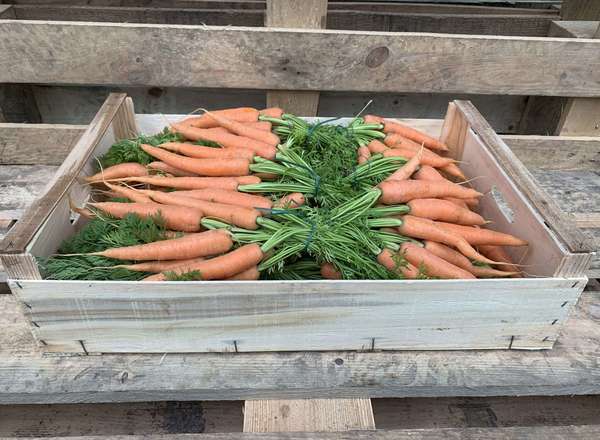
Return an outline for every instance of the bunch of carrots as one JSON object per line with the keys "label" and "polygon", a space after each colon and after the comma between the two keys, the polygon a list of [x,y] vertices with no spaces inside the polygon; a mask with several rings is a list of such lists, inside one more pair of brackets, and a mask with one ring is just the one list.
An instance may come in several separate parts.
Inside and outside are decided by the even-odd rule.
{"label": "bunch of carrots", "polygon": [[197,280],[326,279],[480,278],[520,276],[503,246],[527,246],[525,240],[487,228],[488,223],[476,210],[482,194],[469,187],[457,162],[446,156],[448,149],[442,142],[408,126],[376,116],[355,117],[346,127],[324,121],[311,123],[278,109],[237,108],[208,112],[174,123],[160,134],[118,142],[99,160],[100,171],[84,180],[95,188],[87,206],[71,208],[91,220],[75,236],[64,242],[57,254],[41,262],[47,279]]}

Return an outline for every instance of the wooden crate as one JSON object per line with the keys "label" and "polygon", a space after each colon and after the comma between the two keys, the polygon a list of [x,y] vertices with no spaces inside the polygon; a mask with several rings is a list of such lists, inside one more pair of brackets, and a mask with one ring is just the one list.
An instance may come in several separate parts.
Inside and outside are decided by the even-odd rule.
{"label": "wooden crate", "polygon": [[[451,103],[440,133],[455,158],[462,160],[467,176],[486,176],[472,181],[474,188],[486,194],[481,203],[481,214],[495,223],[493,228],[529,239],[531,247],[512,250],[512,258],[522,263],[531,277],[522,279],[480,280],[325,281],[191,282],[148,282],[42,281],[35,259],[55,252],[62,240],[80,227],[85,220],[73,216],[68,206],[68,196],[81,205],[89,195],[89,187],[79,183],[78,177],[93,173],[94,157],[103,153],[115,140],[135,134],[139,125],[144,133],[154,133],[165,125],[164,115],[134,115],[132,101],[123,94],[110,95],[43,195],[11,230],[0,247],[1,258],[9,276],[11,289],[21,302],[37,339],[49,351],[72,352],[236,352],[337,350],[547,349],[552,347],[563,324],[587,281],[583,274],[590,261],[590,254],[584,251],[575,227],[563,218],[549,197],[541,191],[516,157],[469,102],[457,101]],[[409,124],[439,136],[440,125],[433,126],[426,120],[405,120]]]}

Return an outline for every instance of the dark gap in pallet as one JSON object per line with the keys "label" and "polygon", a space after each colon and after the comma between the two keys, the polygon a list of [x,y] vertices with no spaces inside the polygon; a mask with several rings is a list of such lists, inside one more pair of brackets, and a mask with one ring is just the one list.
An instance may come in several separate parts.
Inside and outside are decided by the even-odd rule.
{"label": "dark gap in pallet", "polygon": [[[0,406],[0,436],[37,437],[55,436],[172,434],[187,433],[241,432],[243,423],[243,401],[175,401],[161,402]],[[540,426],[585,425],[597,423],[600,413],[600,396],[579,396],[575,397],[544,397],[430,398],[372,399],[377,429],[405,429]]]}

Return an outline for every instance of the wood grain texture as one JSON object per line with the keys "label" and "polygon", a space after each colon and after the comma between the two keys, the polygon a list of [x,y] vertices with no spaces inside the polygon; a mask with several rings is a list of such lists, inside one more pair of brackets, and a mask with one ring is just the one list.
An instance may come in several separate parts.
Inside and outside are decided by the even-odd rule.
{"label": "wood grain texture", "polygon": [[549,32],[549,37],[576,38],[585,38],[590,39],[595,38],[600,21],[568,21],[556,21],[552,22]]}
{"label": "wood grain texture", "polygon": [[471,103],[463,101],[455,101],[459,109],[465,116],[472,128],[490,148],[494,156],[505,172],[509,174],[520,190],[524,193],[543,216],[551,229],[560,236],[571,252],[584,252],[592,250],[572,220],[564,214],[556,203],[546,193],[539,189],[527,168],[519,162],[507,146],[475,109]]}
{"label": "wood grain texture", "polygon": [[[502,135],[502,139],[525,166],[531,170],[596,170],[600,168],[600,137],[554,136],[534,136],[512,135]],[[555,199],[560,203],[562,199]]]}
{"label": "wood grain texture", "polygon": [[561,17],[565,20],[600,20],[600,3],[594,0],[562,0]]}
{"label": "wood grain texture", "polygon": [[[345,29],[349,30],[370,31],[455,33],[485,35],[547,36],[551,23],[556,17],[549,14],[538,15],[533,12],[527,15],[499,13],[495,15],[484,14],[438,13],[385,12],[382,7],[372,11],[330,9],[328,13],[326,7],[319,9],[319,19],[309,19],[319,26],[294,25],[292,20],[289,25],[280,24],[272,27]],[[266,11],[247,9],[194,9],[132,7],[67,6],[14,5],[12,18],[27,20],[72,21],[171,24],[225,26],[263,26],[264,16],[270,12],[269,6]],[[302,13],[306,17],[311,16],[314,10],[308,1],[294,2],[303,7]],[[276,0],[277,4],[284,4],[286,0]],[[284,18],[281,14],[274,19]]]}
{"label": "wood grain texture", "polygon": [[0,219],[7,221],[11,221],[20,219],[31,204],[44,190],[49,181],[54,177],[57,167],[45,165],[2,165],[0,168]]}
{"label": "wood grain texture", "polygon": [[333,432],[348,431],[375,430],[375,423],[370,399],[305,399],[303,400],[246,400],[244,408],[244,432],[276,432],[280,433],[287,432]]}
{"label": "wood grain texture", "polygon": [[[267,0],[267,6],[264,25],[268,27],[291,28],[324,29],[327,25],[327,0],[306,0],[302,2],[291,0]],[[290,113],[308,116],[316,116],[318,112],[319,93],[312,91],[275,91],[267,91],[267,107],[279,107]]]}
{"label": "wood grain texture", "polygon": [[144,436],[151,435],[162,435],[164,440],[169,439],[171,434],[216,433],[240,432],[243,424],[242,402],[222,402],[153,402],[93,404],[41,405],[0,405],[0,434],[3,438],[15,436],[21,437],[100,436],[105,440],[120,435]]}
{"label": "wood grain texture", "polygon": [[125,99],[125,95],[119,94],[111,94],[99,111],[96,117],[79,140],[68,157],[58,170],[54,179],[48,183],[44,197],[37,199],[29,208],[27,212],[9,232],[0,245],[0,253],[23,253],[26,246],[45,220],[50,214],[58,201],[66,192],[80,171],[80,167],[84,164],[104,133],[108,128],[115,114]]}
{"label": "wood grain texture", "polygon": [[[403,13],[420,13],[486,15],[490,14],[517,15],[539,15],[559,17],[559,11],[553,9],[540,7],[536,8],[522,7],[504,7],[461,5],[422,3],[411,2],[407,4],[395,2],[367,1],[329,1],[328,9],[333,11],[337,9],[359,11],[373,11]],[[15,0],[10,3],[17,5],[62,5],[83,6],[169,8],[183,9],[187,8],[204,9],[231,9],[264,10],[266,6],[266,0],[132,0],[74,0],[66,2],[65,0]]]}
{"label": "wood grain texture", "polygon": [[[62,84],[105,84],[206,87],[294,90],[333,90],[399,92],[466,93],[600,97],[600,60],[596,55],[600,49],[600,41],[528,38],[524,37],[495,37],[312,30],[290,30],[255,28],[194,27],[170,25],[54,23],[7,20],[0,22],[0,35],[15,37],[0,38],[0,57],[4,62],[0,75],[0,82],[20,83],[27,82]],[[45,53],[48,47],[53,51],[53,62],[48,64]],[[105,60],[100,64],[94,63],[92,58]],[[242,53],[237,49],[247,47]]]}
{"label": "wood grain texture", "polygon": [[[517,280],[349,281],[332,283],[319,281],[289,282],[251,282],[239,284],[228,282],[162,283],[108,282],[71,282],[22,280],[10,283],[12,291],[27,307],[26,316],[37,324],[34,330],[37,337],[45,342],[45,350],[64,351],[64,346],[78,346],[82,340],[88,353],[145,352],[253,352],[257,351],[439,349],[488,349],[492,348],[533,349],[551,348],[563,323],[586,282],[582,279],[526,278]],[[372,315],[378,317],[376,324],[370,319]],[[164,307],[165,298],[169,298],[168,307]]]}
{"label": "wood grain texture", "polygon": [[[308,353],[219,354],[117,355],[66,357],[43,357],[29,349],[23,350],[24,343],[6,340],[6,332],[0,333],[0,398],[2,404],[139,401],[333,398],[540,395],[600,394],[600,368],[597,361],[597,348],[600,343],[599,311],[600,290],[585,291],[554,350],[546,352],[499,351],[426,352],[376,352],[356,353],[342,352]],[[6,310],[17,307],[15,297],[3,294],[0,298]],[[31,334],[26,326],[22,326],[19,334],[33,345]]]}
{"label": "wood grain texture", "polygon": [[[557,135],[572,136],[598,136],[600,132],[600,100],[587,98],[568,99],[564,105],[555,132]],[[600,3],[576,0],[569,0],[564,6],[562,11],[563,17],[581,20],[596,20],[600,19]],[[581,38],[582,31],[559,27],[552,27],[549,34],[561,34],[563,29],[565,34],[569,33],[576,37]],[[600,38],[600,24],[596,22],[592,25],[597,29],[592,33],[583,35],[584,38]],[[596,5],[592,7],[591,2]]]}
{"label": "wood grain texture", "polygon": [[26,124],[0,123],[0,165],[60,165],[85,131],[86,126],[51,124]]}
{"label": "wood grain texture", "polygon": [[[437,440],[441,439],[450,440],[473,439],[502,440],[514,439],[531,440],[587,440],[599,437],[600,429],[597,425],[585,425],[581,426],[551,426],[488,428],[461,428],[388,430],[323,433],[239,433],[217,434],[175,434],[166,436],[159,434],[135,435],[120,435],[110,436],[111,440],[280,440],[423,440]],[[88,436],[82,437],[67,437],[6,437],[6,440],[105,440],[106,436]]]}

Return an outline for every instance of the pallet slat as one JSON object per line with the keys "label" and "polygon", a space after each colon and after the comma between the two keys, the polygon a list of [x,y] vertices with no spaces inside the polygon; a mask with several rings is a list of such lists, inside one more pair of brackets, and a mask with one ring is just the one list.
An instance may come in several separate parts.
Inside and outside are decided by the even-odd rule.
{"label": "pallet slat", "polygon": [[[164,25],[104,24],[0,20],[0,56],[6,63],[0,74],[0,83],[105,84],[298,90],[340,90],[354,91],[464,93],[600,97],[600,41],[448,35],[309,30],[300,31],[262,28],[225,28]],[[52,49],[52,63],[48,62],[47,47]],[[169,69],[155,69],[161,64]]]}

